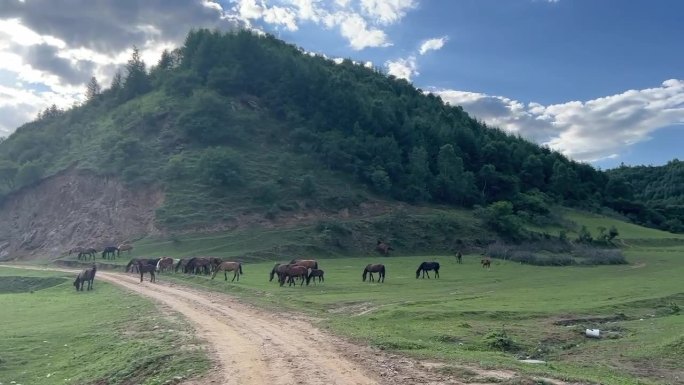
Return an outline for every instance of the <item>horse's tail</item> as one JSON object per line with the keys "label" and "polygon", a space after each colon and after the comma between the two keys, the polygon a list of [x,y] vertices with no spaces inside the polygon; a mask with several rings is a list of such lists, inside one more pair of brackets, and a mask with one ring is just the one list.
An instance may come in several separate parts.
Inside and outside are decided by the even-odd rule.
{"label": "horse's tail", "polygon": [[318,269],[318,263],[316,260],[314,263],[314,267],[312,268],[317,269]]}
{"label": "horse's tail", "polygon": [[242,263],[240,263],[238,264],[239,268],[239,273],[242,274],[243,274]]}
{"label": "horse's tail", "polygon": [[363,272],[362,277],[363,282],[365,282],[366,278],[367,278],[368,268],[366,267]]}
{"label": "horse's tail", "polygon": [[385,275],[385,266],[383,265],[382,264],[380,272],[384,275],[383,276]]}
{"label": "horse's tail", "polygon": [[156,266],[155,268],[158,273],[160,270],[160,264],[163,258],[161,258],[157,261]]}

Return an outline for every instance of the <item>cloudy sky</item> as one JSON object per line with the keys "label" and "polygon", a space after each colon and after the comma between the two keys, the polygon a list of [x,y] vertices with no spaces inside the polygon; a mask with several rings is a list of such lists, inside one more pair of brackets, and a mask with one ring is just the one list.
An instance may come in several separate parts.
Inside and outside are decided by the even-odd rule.
{"label": "cloudy sky", "polygon": [[620,164],[661,164],[675,157],[684,158],[684,52],[681,48],[684,31],[680,18],[684,13],[684,1],[669,0],[297,0],[0,0],[0,136],[5,136],[51,103],[67,108],[82,99],[87,80],[95,74],[106,86],[115,70],[125,63],[134,44],[141,48],[146,62],[155,63],[163,49],[179,45],[190,28],[199,26],[229,30],[238,25],[269,32],[304,49],[331,57],[367,62],[394,76],[406,78],[419,88],[440,95],[446,102],[461,105],[476,118],[558,150],[569,156],[605,168]]}

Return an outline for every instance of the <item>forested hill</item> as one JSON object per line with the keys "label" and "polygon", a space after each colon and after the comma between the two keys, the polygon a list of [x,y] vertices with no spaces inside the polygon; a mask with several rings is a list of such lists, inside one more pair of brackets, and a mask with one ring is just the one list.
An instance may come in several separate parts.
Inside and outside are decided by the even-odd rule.
{"label": "forested hill", "polygon": [[[67,111],[48,109],[35,121],[24,125],[0,145],[0,176],[5,194],[72,166],[99,174],[118,176],[130,186],[151,185],[162,186],[166,193],[164,204],[157,212],[159,226],[180,226],[222,220],[222,211],[239,203],[251,211],[296,210],[329,205],[344,207],[362,198],[360,191],[370,190],[382,197],[413,203],[426,202],[468,207],[506,200],[514,202],[516,211],[535,211],[544,201],[596,209],[619,198],[608,188],[609,174],[570,160],[560,154],[474,120],[459,107],[448,106],[439,98],[425,93],[406,82],[347,60],[339,64],[268,36],[259,36],[243,31],[231,34],[199,29],[190,33],[181,49],[164,53],[158,63],[148,68],[135,52],[123,73],[103,92],[94,78],[88,88],[88,102]],[[315,200],[306,207],[290,204],[293,199],[312,196],[329,191],[328,198]]]}
{"label": "forested hill", "polygon": [[642,166],[628,167],[623,165],[618,168],[606,171],[611,180],[607,186],[609,195],[613,199],[607,204],[627,214],[632,218],[637,221],[677,232],[684,232],[684,162],[675,159],[662,166]]}

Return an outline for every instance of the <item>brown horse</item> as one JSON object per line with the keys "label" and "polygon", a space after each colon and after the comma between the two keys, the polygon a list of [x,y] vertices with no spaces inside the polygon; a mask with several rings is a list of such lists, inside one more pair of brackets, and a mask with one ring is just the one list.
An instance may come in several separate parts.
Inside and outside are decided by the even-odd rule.
{"label": "brown horse", "polygon": [[223,271],[226,282],[227,280],[227,271],[233,271],[234,273],[233,277],[231,281],[232,283],[237,278],[238,282],[241,274],[243,274],[242,268],[242,264],[239,262],[226,261],[219,264],[215,269],[211,279],[214,279],[218,272]]}
{"label": "brown horse", "polygon": [[365,267],[363,273],[362,278],[365,283],[368,274],[370,273],[370,277],[369,282],[373,282],[375,281],[373,273],[377,272],[379,275],[378,282],[384,283],[385,276],[386,272],[385,266],[382,264],[370,264]]}
{"label": "brown horse", "polygon": [[456,260],[458,264],[462,264],[462,255],[460,251],[458,251],[455,255]]}
{"label": "brown horse", "polygon": [[313,282],[316,283],[316,278],[318,278],[318,283],[324,282],[324,271],[319,269],[311,269],[307,277],[306,283],[307,285],[308,286],[313,277]]}
{"label": "brown horse", "polygon": [[174,263],[174,259],[169,257],[163,257],[161,258],[160,258],[156,265],[156,271],[161,273],[173,268]]}
{"label": "brown horse", "polygon": [[84,282],[88,282],[87,290],[91,290],[93,288],[93,284],[97,269],[96,270],[96,265],[93,264],[92,268],[86,269],[79,273],[76,279],[73,284],[77,291],[83,291],[83,286]]}
{"label": "brown horse", "polygon": [[296,285],[295,279],[298,278],[302,280],[300,286],[302,286],[307,278],[308,274],[308,268],[298,265],[289,264],[284,267],[281,275],[279,275],[279,283],[282,287],[287,279],[289,286]]}
{"label": "brown horse", "polygon": [[269,282],[273,281],[275,275],[276,277],[276,274],[278,278],[278,282],[280,282],[281,275],[284,274],[287,265],[285,264],[276,263],[271,271],[269,275]]}
{"label": "brown horse", "polygon": [[383,255],[388,256],[390,251],[395,250],[388,244],[381,240],[377,240],[376,251],[377,251]]}
{"label": "brown horse", "polygon": [[184,268],[184,273],[198,274],[202,273],[207,275],[211,273],[212,267],[212,263],[210,259],[205,257],[195,257],[190,259],[187,263]]}
{"label": "brown horse", "polygon": [[308,269],[318,269],[318,264],[317,260],[312,259],[310,260],[298,259],[294,259],[290,261],[290,264],[292,264],[305,267]]}
{"label": "brown horse", "polygon": [[139,260],[137,265],[140,275],[140,283],[144,282],[143,281],[143,277],[145,273],[149,273],[151,278],[150,277],[150,282],[154,283],[156,280],[155,272],[156,268],[156,264],[148,264],[143,261],[144,260]]}
{"label": "brown horse", "polygon": [[133,248],[133,246],[127,243],[123,243],[118,246],[117,255],[120,255],[120,252],[125,251],[127,251],[130,256],[130,254]]}
{"label": "brown horse", "polygon": [[491,260],[489,257],[485,257],[481,259],[481,263],[483,268],[485,268],[489,269],[491,266]]}

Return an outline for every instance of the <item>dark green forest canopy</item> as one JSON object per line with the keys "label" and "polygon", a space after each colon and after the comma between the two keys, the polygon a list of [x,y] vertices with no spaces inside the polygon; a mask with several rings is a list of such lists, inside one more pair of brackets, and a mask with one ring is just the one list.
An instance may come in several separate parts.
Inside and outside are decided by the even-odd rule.
{"label": "dark green forest canopy", "polygon": [[[523,195],[542,196],[557,203],[595,209],[617,200],[650,199],[638,196],[623,196],[611,183],[614,173],[604,173],[586,164],[573,161],[559,153],[478,122],[457,106],[446,105],[441,99],[413,87],[407,82],[346,60],[338,64],[267,35],[260,36],[244,31],[229,33],[203,30],[192,31],[181,48],[163,54],[159,62],[148,70],[135,51],[123,74],[117,76],[106,91],[89,85],[87,103],[66,111],[48,109],[35,121],[25,124],[0,145],[0,178],[5,194],[73,165],[109,175],[116,175],[130,183],[177,183],[184,180],[216,190],[250,189],[251,180],[243,164],[262,144],[312,159],[327,169],[344,175],[384,197],[414,203],[429,202],[468,207],[505,200],[524,201]],[[664,221],[648,223],[666,229]],[[269,189],[285,184],[274,180]]]}

